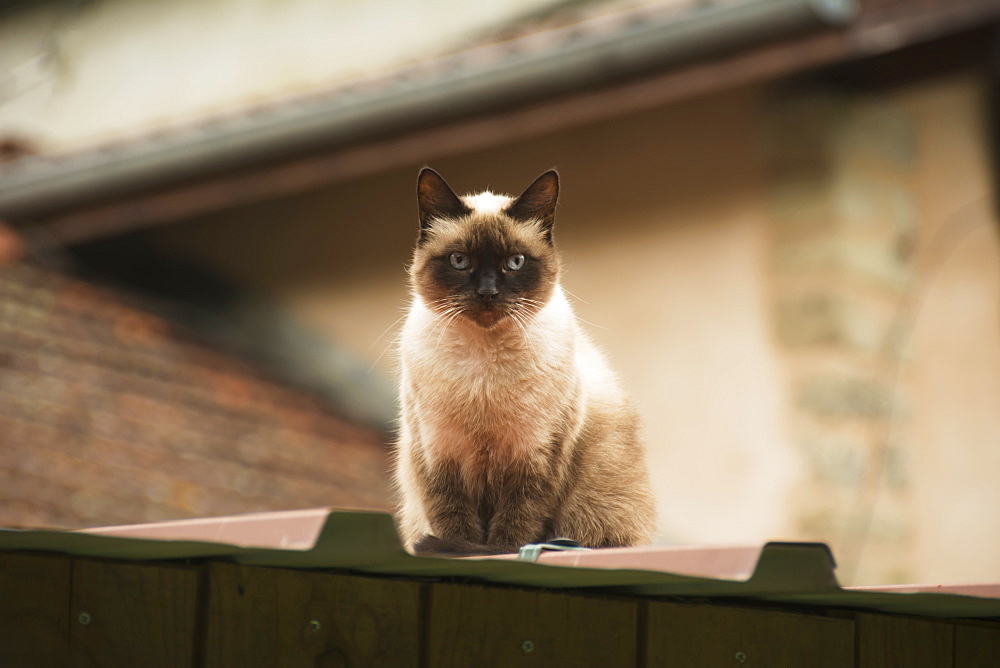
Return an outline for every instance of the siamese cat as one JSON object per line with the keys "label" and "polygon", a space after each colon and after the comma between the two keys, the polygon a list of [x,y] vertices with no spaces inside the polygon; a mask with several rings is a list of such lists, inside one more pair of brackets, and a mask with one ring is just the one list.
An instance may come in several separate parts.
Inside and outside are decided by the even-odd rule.
{"label": "siamese cat", "polygon": [[437,172],[425,167],[417,179],[419,234],[409,271],[412,299],[400,337],[400,431],[395,456],[395,481],[400,499],[398,522],[404,544],[414,552],[455,555],[512,553],[525,544],[567,537],[589,547],[628,546],[650,542],[656,517],[635,411],[600,352],[582,330],[560,284],[560,261],[552,235],[560,180],[555,170],[542,174],[517,198],[485,192],[459,198]]}

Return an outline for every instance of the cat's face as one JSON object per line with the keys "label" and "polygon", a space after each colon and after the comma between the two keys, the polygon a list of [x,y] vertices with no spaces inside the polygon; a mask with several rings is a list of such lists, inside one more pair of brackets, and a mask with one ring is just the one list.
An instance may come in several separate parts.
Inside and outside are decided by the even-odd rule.
{"label": "cat's face", "polygon": [[552,293],[559,275],[559,261],[552,242],[552,227],[558,191],[558,178],[555,172],[544,173],[518,198],[485,194],[459,199],[436,171],[424,169],[417,180],[421,230],[410,271],[413,289],[429,307],[443,317],[461,317],[483,328],[491,328],[503,322],[519,323],[545,305]]}

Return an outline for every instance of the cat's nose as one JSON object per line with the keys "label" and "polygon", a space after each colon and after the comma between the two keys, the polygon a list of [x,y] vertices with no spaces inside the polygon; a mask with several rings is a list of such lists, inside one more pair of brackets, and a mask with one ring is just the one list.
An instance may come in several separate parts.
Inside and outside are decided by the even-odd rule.
{"label": "cat's nose", "polygon": [[477,290],[479,296],[488,301],[492,299],[498,294],[497,281],[496,275],[492,273],[486,273],[481,276]]}

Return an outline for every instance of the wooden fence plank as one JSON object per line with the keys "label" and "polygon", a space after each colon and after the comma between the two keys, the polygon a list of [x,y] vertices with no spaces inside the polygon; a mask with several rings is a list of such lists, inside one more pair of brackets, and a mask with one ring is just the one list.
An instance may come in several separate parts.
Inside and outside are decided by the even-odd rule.
{"label": "wooden fence plank", "polygon": [[209,667],[350,665],[359,666],[417,666],[420,649],[420,583],[337,574],[238,566],[230,564],[211,564],[205,645],[205,665]]}
{"label": "wooden fence plank", "polygon": [[981,625],[955,624],[954,668],[990,668],[1000,665],[1000,625]]}
{"label": "wooden fence plank", "polygon": [[19,553],[2,553],[0,557],[0,666],[64,667],[69,663],[69,615],[71,572],[72,563],[70,557]]}
{"label": "wooden fence plank", "polygon": [[230,564],[214,563],[208,565],[208,601],[205,619],[205,666],[222,666],[278,665],[279,649],[277,636],[278,620],[277,592],[279,571],[273,569],[249,568]]}
{"label": "wooden fence plank", "polygon": [[854,626],[852,620],[754,608],[739,608],[700,604],[680,604],[654,601],[649,604],[647,651],[647,666],[735,666],[814,667],[847,668],[854,665]]}
{"label": "wooden fence plank", "polygon": [[558,593],[466,585],[436,584],[430,588],[429,665],[437,668],[445,666],[610,666],[632,666],[636,665],[638,610],[638,602]]}
{"label": "wooden fence plank", "polygon": [[953,666],[954,627],[951,623],[942,621],[930,621],[885,615],[863,613],[856,616],[859,668],[886,668],[900,666],[933,666],[937,668],[949,668]]}
{"label": "wooden fence plank", "polygon": [[194,660],[198,596],[198,574],[196,569],[177,566],[78,560],[74,562],[72,604],[70,613],[71,665],[84,666],[131,666],[179,668],[192,665]]}

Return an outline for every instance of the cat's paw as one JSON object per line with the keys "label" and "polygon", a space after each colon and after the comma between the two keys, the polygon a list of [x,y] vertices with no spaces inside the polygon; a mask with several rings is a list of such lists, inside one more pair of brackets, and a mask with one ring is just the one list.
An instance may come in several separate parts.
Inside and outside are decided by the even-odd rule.
{"label": "cat's paw", "polygon": [[426,534],[415,543],[413,547],[413,552],[417,554],[447,554],[451,552],[453,548],[452,542],[442,539],[430,534]]}
{"label": "cat's paw", "polygon": [[419,539],[414,545],[413,550],[415,554],[427,556],[485,556],[517,552],[517,547],[511,546],[486,545],[455,537],[445,539],[429,534]]}

